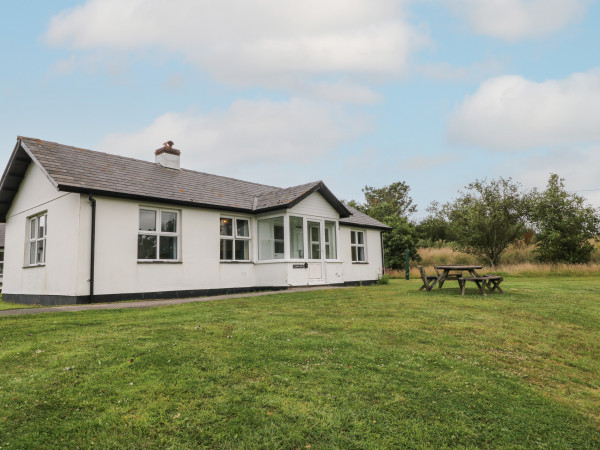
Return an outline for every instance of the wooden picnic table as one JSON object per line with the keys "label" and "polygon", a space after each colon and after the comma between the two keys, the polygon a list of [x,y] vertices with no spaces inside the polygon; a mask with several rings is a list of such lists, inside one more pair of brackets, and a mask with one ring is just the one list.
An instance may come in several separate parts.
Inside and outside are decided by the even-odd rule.
{"label": "wooden picnic table", "polygon": [[[434,267],[439,278],[430,286],[432,287],[437,283],[440,289],[446,280],[457,280],[463,296],[465,293],[465,286],[467,281],[471,281],[475,283],[479,289],[481,294],[485,296],[485,286],[492,292],[497,289],[501,294],[503,291],[499,285],[503,280],[502,276],[492,275],[481,275],[476,271],[483,268],[483,266],[469,265],[440,265]],[[463,276],[463,272],[468,272],[471,276]]]}
{"label": "wooden picnic table", "polygon": [[483,269],[483,266],[469,265],[439,265],[434,267],[438,276],[437,284],[438,284],[440,289],[446,280],[457,280],[462,277],[463,272],[467,271],[473,277],[481,277],[476,271],[477,270]]}

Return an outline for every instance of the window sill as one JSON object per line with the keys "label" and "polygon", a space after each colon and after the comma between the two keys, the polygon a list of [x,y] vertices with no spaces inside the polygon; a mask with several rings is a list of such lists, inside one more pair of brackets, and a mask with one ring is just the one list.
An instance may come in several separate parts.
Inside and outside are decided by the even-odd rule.
{"label": "window sill", "polygon": [[157,260],[138,260],[137,263],[140,264],[182,264],[182,261],[175,261]]}
{"label": "window sill", "polygon": [[35,265],[28,265],[21,267],[24,269],[29,269],[36,268],[45,267],[45,264],[39,264]]}
{"label": "window sill", "polygon": [[249,260],[220,260],[220,263],[223,264],[254,264],[254,262]]}
{"label": "window sill", "polygon": [[352,264],[369,264],[369,262],[367,261],[353,261]]}

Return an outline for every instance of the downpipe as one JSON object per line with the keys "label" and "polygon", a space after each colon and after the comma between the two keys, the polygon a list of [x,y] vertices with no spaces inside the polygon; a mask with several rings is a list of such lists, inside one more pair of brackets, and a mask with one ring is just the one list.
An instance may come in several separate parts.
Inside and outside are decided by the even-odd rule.
{"label": "downpipe", "polygon": [[90,293],[89,291],[90,303],[92,300],[94,295],[94,291],[95,257],[95,236],[96,214],[96,198],[95,200],[90,192],[89,197],[88,198],[91,204],[91,234],[90,269]]}

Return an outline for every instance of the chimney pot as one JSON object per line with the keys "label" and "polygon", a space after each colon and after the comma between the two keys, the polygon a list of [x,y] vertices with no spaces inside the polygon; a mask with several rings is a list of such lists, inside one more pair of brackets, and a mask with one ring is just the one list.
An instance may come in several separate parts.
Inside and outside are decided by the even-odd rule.
{"label": "chimney pot", "polygon": [[165,142],[161,148],[155,150],[155,162],[160,166],[173,169],[180,170],[180,157],[181,151],[173,148],[174,142],[170,140]]}

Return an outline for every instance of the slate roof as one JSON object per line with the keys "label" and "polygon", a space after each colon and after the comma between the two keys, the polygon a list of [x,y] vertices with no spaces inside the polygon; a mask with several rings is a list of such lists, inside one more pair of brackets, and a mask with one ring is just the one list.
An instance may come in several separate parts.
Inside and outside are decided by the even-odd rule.
{"label": "slate roof", "polygon": [[382,229],[390,229],[392,228],[365,214],[346,204],[344,204],[351,214],[349,217],[339,219],[340,225],[344,225],[366,227]]}
{"label": "slate roof", "polygon": [[19,137],[14,151],[0,183],[0,222],[5,221],[6,214],[28,166],[34,160],[58,190],[70,192],[118,197],[252,213],[257,213],[291,207],[314,192],[319,192],[339,213],[341,218],[347,218],[352,224],[385,229],[388,227],[356,211],[352,212],[332,194],[322,181],[318,181],[288,188],[280,188],[186,169],[176,170],[163,167],[155,163],[31,138]]}

